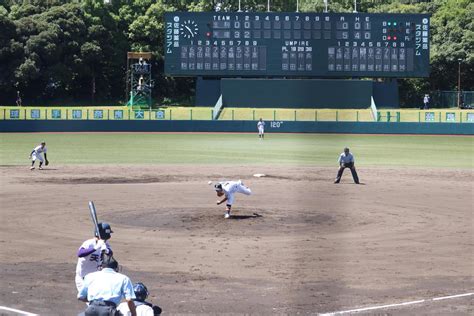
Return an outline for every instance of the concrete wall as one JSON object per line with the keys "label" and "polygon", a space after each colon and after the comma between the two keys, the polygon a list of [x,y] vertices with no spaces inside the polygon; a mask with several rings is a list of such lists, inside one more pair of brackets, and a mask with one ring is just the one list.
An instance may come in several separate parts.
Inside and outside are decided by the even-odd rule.
{"label": "concrete wall", "polygon": [[222,92],[224,100],[224,106],[231,107],[292,108],[335,108],[339,109],[350,108],[368,108],[370,104],[370,96],[373,96],[377,106],[385,108],[399,108],[399,101],[398,84],[396,79],[380,82],[369,80],[303,79],[241,79],[237,78],[219,79],[205,79],[198,77],[196,81],[196,93],[195,106],[214,106]]}
{"label": "concrete wall", "polygon": [[221,79],[221,92],[223,96],[223,102],[225,107],[247,107],[270,108],[314,108],[363,109],[369,107],[372,94],[372,81],[366,80],[343,80],[295,79],[291,80],[279,79]]}

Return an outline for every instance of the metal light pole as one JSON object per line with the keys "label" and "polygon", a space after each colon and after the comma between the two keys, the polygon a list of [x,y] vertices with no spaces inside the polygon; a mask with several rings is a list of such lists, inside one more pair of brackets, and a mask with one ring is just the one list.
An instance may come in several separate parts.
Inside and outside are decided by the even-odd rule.
{"label": "metal light pole", "polygon": [[462,59],[459,58],[458,61],[458,94],[457,103],[457,107],[460,108],[460,104],[461,90],[461,63]]}
{"label": "metal light pole", "polygon": [[268,0],[267,3],[267,12],[270,12],[270,0]]}
{"label": "metal light pole", "polygon": [[297,0],[296,3],[296,12],[299,12],[299,0]]}
{"label": "metal light pole", "polygon": [[325,9],[324,12],[327,13],[328,11],[328,0],[324,0]]}
{"label": "metal light pole", "polygon": [[357,13],[357,0],[354,0],[354,9],[353,13]]}
{"label": "metal light pole", "polygon": [[239,0],[238,3],[238,12],[242,12],[241,7],[241,0]]}

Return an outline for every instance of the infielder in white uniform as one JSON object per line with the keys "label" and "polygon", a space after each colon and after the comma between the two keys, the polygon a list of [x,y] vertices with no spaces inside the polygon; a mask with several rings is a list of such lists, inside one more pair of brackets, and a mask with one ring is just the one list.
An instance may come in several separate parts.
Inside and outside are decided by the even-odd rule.
{"label": "infielder in white uniform", "polygon": [[224,216],[226,219],[230,218],[230,214],[233,203],[234,203],[235,197],[234,198],[235,193],[242,193],[246,195],[251,195],[252,191],[248,187],[243,184],[241,180],[237,181],[220,182],[214,186],[218,197],[226,196],[221,200],[217,202],[217,206],[227,201],[226,206],[226,212]]}
{"label": "infielder in white uniform", "polygon": [[265,123],[262,119],[261,117],[257,124],[258,131],[259,135],[259,137],[262,141],[264,138],[264,131]]}
{"label": "infielder in white uniform", "polygon": [[[42,165],[45,160],[45,165],[49,164],[46,153],[47,151],[46,144],[43,140],[39,145],[34,148],[30,154],[29,157],[32,161],[31,165],[30,170],[34,170],[35,169],[34,165],[37,158],[40,162],[39,163],[39,169],[42,170]],[[40,154],[44,154],[44,161],[42,155]]]}
{"label": "infielder in white uniform", "polygon": [[78,258],[75,280],[78,291],[80,292],[83,286],[83,281],[85,276],[90,273],[98,271],[100,263],[102,251],[111,256],[112,254],[112,250],[107,240],[110,239],[112,231],[110,225],[107,223],[99,223],[99,233],[102,238],[102,240],[96,233],[94,238],[84,241],[77,253]]}

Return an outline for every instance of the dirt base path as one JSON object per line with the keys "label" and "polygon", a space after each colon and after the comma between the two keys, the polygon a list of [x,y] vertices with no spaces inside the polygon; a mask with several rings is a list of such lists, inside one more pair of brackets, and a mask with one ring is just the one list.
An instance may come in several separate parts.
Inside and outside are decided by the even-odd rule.
{"label": "dirt base path", "polygon": [[[74,280],[77,249],[84,240],[93,237],[86,201],[94,200],[100,219],[109,222],[115,232],[110,242],[123,271],[135,282],[143,281],[151,292],[150,300],[161,306],[166,313],[212,314],[233,313],[275,314],[320,313],[401,302],[430,297],[472,292],[474,288],[473,203],[473,172],[469,170],[374,169],[360,168],[359,173],[363,185],[353,185],[349,172],[345,172],[341,185],[332,184],[336,169],[311,167],[251,166],[125,166],[59,166],[41,171],[31,171],[26,167],[0,167],[1,182],[0,259],[0,305],[47,315],[72,315],[81,311],[85,305],[77,301]],[[254,191],[252,196],[237,195],[232,219],[224,220],[224,207],[215,205],[217,197],[207,181],[241,179]],[[473,312],[473,296],[398,309],[398,313],[467,315]],[[263,178],[251,177],[256,173],[268,174]]]}

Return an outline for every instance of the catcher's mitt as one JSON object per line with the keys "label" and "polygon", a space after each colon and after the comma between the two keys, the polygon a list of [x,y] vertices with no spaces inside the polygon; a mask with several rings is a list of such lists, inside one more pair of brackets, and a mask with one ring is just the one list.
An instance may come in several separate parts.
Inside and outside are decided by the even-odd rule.
{"label": "catcher's mitt", "polygon": [[47,166],[49,165],[49,161],[47,159],[45,162],[46,167]]}

